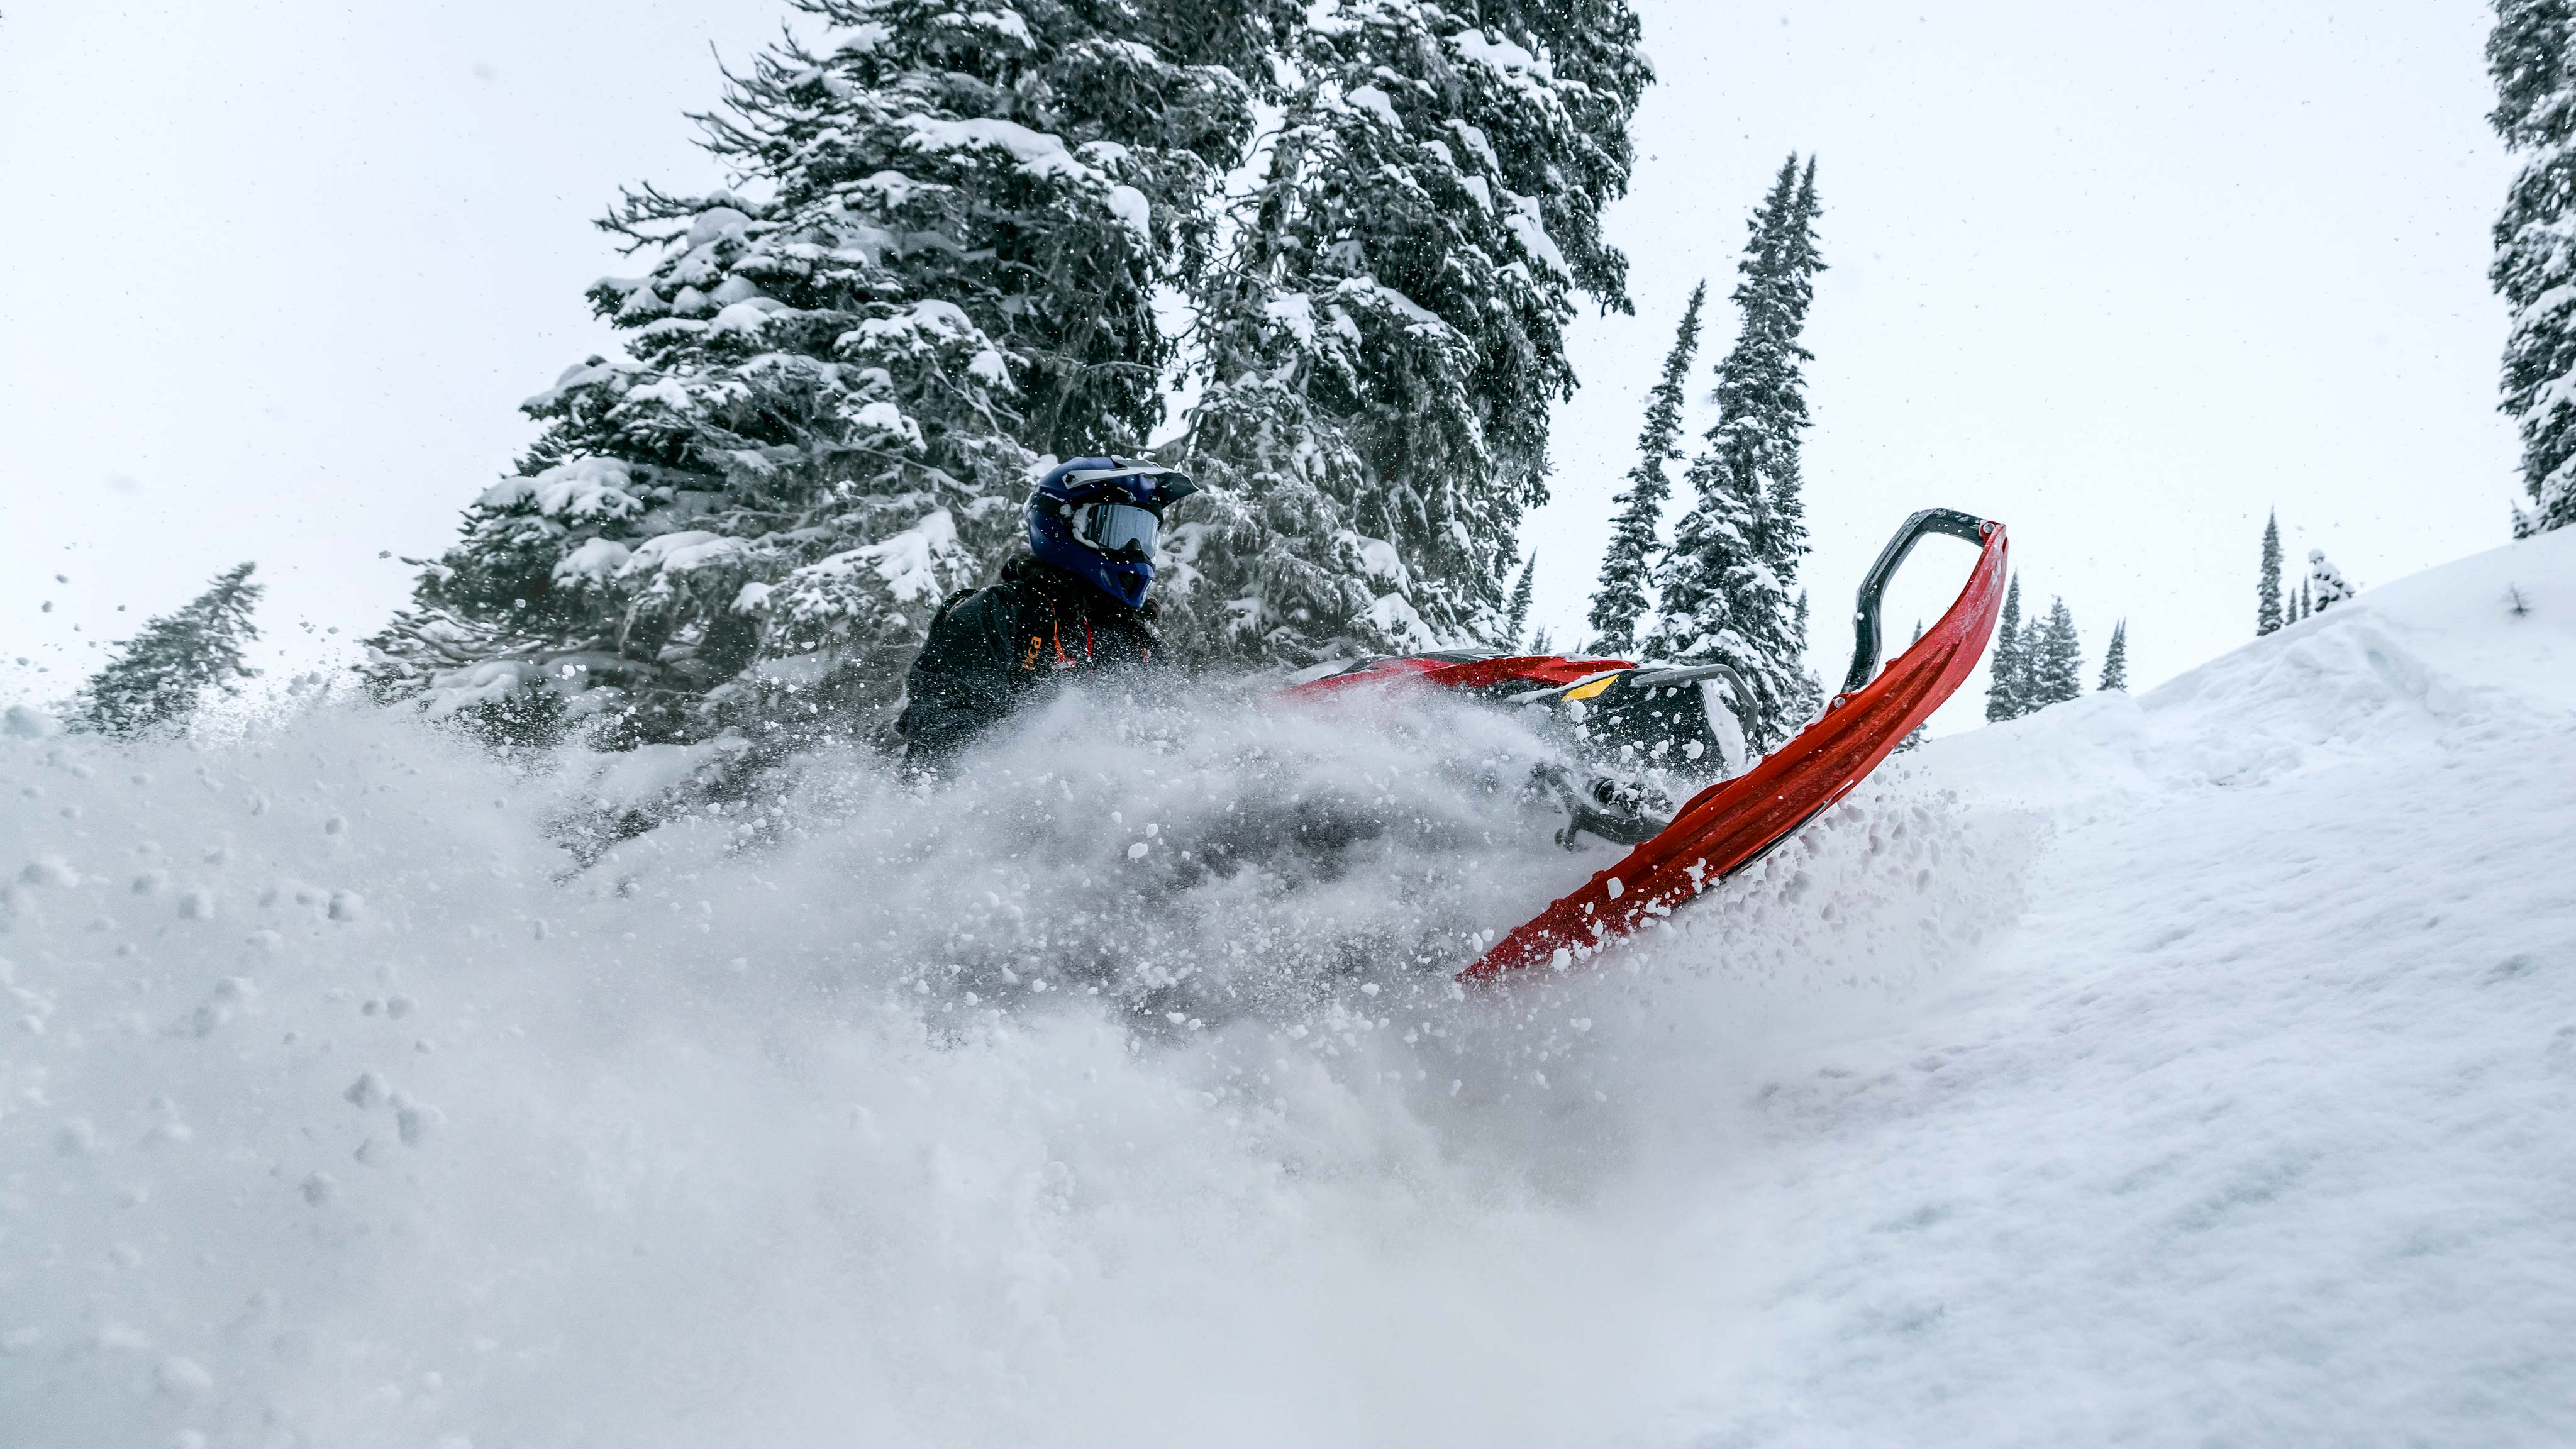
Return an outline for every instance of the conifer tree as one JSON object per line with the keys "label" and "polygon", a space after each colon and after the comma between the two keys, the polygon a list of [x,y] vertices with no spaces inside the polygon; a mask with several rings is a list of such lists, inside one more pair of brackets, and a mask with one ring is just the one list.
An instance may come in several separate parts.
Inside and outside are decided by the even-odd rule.
{"label": "conifer tree", "polygon": [[2262,538],[2257,595],[2257,637],[2279,630],[2283,623],[2281,583],[2282,553],[2275,511],[2269,515]]}
{"label": "conifer tree", "polygon": [[375,640],[367,676],[380,696],[476,710],[498,726],[540,733],[581,714],[599,716],[604,743],[699,738],[732,724],[768,731],[883,717],[936,603],[953,588],[979,581],[1016,543],[1027,476],[1046,456],[1133,450],[1160,412],[1159,371],[1173,355],[1152,310],[1157,281],[1202,269],[1207,203],[1251,136],[1250,91],[1208,48],[1257,58],[1256,37],[1236,11],[997,0],[964,11],[941,0],[790,0],[830,27],[817,43],[783,37],[730,82],[722,111],[702,119],[711,149],[744,180],[744,192],[685,197],[638,187],[602,222],[647,260],[643,276],[598,282],[590,301],[626,338],[621,356],[589,358],[524,406],[545,428],[516,471],[468,509],[463,539],[422,573],[412,606]]}
{"label": "conifer tree", "polygon": [[1532,603],[1536,555],[1534,551],[1523,566],[1510,596],[1507,608],[1506,635],[1506,648],[1519,649]]}
{"label": "conifer tree", "polygon": [[[1898,753],[1918,749],[1928,736],[1928,723],[1915,726],[1896,747]],[[1908,647],[1921,640],[1925,626],[1919,618],[1914,624]]]}
{"label": "conifer tree", "polygon": [[1658,657],[1689,663],[1729,663],[1751,690],[1745,721],[1748,740],[1758,750],[1774,749],[1819,703],[1820,688],[1806,667],[1803,606],[1793,590],[1797,560],[1805,550],[1797,455],[1807,422],[1802,366],[1812,357],[1800,341],[1820,261],[1811,231],[1816,212],[1811,160],[1803,178],[1792,154],[1752,219],[1733,299],[1743,319],[1736,343],[1717,366],[1717,417],[1688,473],[1695,498],[1656,574],[1662,614],[1648,650]]}
{"label": "conifer tree", "polygon": [[2311,580],[2303,578],[2301,584],[2296,618],[2304,619],[2313,615],[2315,608],[2312,596]]}
{"label": "conifer tree", "polygon": [[2127,688],[2125,624],[2124,618],[2117,623],[2106,650],[2103,671],[2098,690],[2126,692]]}
{"label": "conifer tree", "polygon": [[2019,663],[2019,674],[2016,684],[2018,707],[2017,717],[2031,713],[2041,707],[2036,698],[2035,671],[2045,616],[2034,608],[2025,614],[2016,648],[2016,656]]}
{"label": "conifer tree", "polygon": [[1549,408],[1574,386],[1562,338],[1578,292],[1625,309],[1625,258],[1600,235],[1599,210],[1626,189],[1631,153],[1625,127],[1650,74],[1626,0],[1503,0],[1451,8],[1420,0],[1343,0],[1296,9],[1278,75],[1277,114],[1231,217],[1227,253],[1191,284],[1205,383],[1177,457],[1205,489],[1177,510],[1166,629],[1206,659],[1298,664],[1363,650],[1501,641],[1520,518],[1544,499]]}
{"label": "conifer tree", "polygon": [[205,592],[173,614],[154,618],[84,685],[69,711],[75,727],[128,739],[165,727],[184,728],[211,692],[229,695],[238,692],[238,681],[258,673],[246,665],[243,646],[260,637],[252,617],[265,586],[248,582],[256,564],[247,561],[217,576]]}
{"label": "conifer tree", "polygon": [[2356,591],[2319,549],[2312,549],[2309,554],[2309,573],[2302,593],[2313,602],[2308,606],[2311,612],[2325,609],[2351,598]]}
{"label": "conifer tree", "polygon": [[1991,652],[1989,693],[1985,716],[1991,723],[2013,719],[2026,712],[2023,701],[2024,646],[2018,573],[2010,577]]}
{"label": "conifer tree", "polygon": [[2083,693],[2080,678],[2082,666],[2080,642],[2070,611],[2061,598],[2054,598],[2045,622],[2036,624],[2031,648],[2026,658],[2026,686],[2024,709],[2026,713],[2078,698]]}
{"label": "conifer tree", "polygon": [[1657,384],[1650,392],[1638,443],[1639,460],[1627,476],[1627,488],[1612,500],[1621,508],[1602,565],[1588,620],[1593,636],[1592,651],[1623,657],[1635,652],[1637,626],[1648,607],[1647,589],[1659,540],[1662,512],[1670,490],[1668,466],[1685,456],[1679,446],[1688,376],[1696,357],[1706,285],[1702,280],[1692,292]]}
{"label": "conifer tree", "polygon": [[[1764,490],[1762,558],[1786,585],[1794,583],[1809,549],[1798,439],[1807,425],[1802,368],[1791,375],[1792,386],[1778,406],[1791,422],[1788,445],[1778,449],[1775,469]],[[1799,330],[1812,299],[1814,274],[1826,270],[1814,226],[1822,211],[1815,191],[1816,163],[1810,155],[1786,214],[1781,218],[1777,240],[1776,285],[1788,294],[1784,307],[1799,321]],[[1796,640],[1802,658],[1806,642],[1803,600]],[[1795,353],[1801,363],[1813,360],[1802,345]]]}
{"label": "conifer tree", "polygon": [[2523,537],[2576,523],[2576,254],[2571,254],[2571,235],[2576,235],[2576,11],[2563,0],[2496,0],[2497,22],[2486,52],[2499,99],[2490,121],[2523,162],[2492,232],[2496,251],[2489,273],[2492,286],[2508,303],[2512,324],[2503,362],[2501,410],[2516,419],[2523,445],[2523,479],[2533,507],[2515,510],[2514,534]]}

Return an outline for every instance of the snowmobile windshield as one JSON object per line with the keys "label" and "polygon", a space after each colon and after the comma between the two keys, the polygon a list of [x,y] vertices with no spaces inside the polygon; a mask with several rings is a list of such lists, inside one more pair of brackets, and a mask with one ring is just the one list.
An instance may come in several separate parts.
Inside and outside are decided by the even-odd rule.
{"label": "snowmobile windshield", "polygon": [[1159,520],[1151,510],[1127,504],[1099,503],[1078,506],[1072,520],[1075,536],[1112,558],[1151,558],[1158,538]]}

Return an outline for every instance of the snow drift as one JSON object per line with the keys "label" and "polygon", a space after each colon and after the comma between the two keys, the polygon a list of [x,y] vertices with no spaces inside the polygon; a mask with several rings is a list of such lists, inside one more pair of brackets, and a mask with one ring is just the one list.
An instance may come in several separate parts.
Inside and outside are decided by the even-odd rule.
{"label": "snow drift", "polygon": [[855,757],[810,760],[775,797],[682,818],[577,868],[549,828],[695,768],[692,755],[497,762],[380,713],[321,707],[222,745],[117,750],[17,714],[0,749],[0,991],[0,1420],[27,1445],[2021,1443],[2148,1439],[2553,1442],[2576,1430],[2575,897],[2559,843],[2576,811],[2576,536],[2555,535],[2371,592],[2136,700],[2102,695],[1906,755],[1792,844],[1600,968],[1462,992],[1448,979],[1490,936],[1593,870],[1512,798],[1540,744],[1486,713],[1067,699],[960,786],[922,795]]}

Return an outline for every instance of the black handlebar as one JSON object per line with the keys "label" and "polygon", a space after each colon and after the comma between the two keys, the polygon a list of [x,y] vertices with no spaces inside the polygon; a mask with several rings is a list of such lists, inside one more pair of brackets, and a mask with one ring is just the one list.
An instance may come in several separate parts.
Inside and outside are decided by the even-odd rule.
{"label": "black handlebar", "polygon": [[1887,544],[1860,585],[1854,619],[1856,642],[1852,666],[1841,689],[1846,695],[1867,685],[1879,669],[1881,649],[1880,608],[1884,588],[1921,537],[1936,532],[1982,546],[1984,539],[1984,521],[1974,515],[1951,509],[1934,508],[1918,511],[1909,517]]}

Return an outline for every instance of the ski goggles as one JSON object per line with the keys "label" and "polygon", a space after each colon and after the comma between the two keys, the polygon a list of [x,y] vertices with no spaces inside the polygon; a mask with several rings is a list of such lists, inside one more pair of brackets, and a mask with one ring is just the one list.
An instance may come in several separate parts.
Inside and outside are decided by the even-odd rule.
{"label": "ski goggles", "polygon": [[1159,537],[1159,517],[1150,509],[1123,503],[1099,502],[1075,505],[1068,520],[1075,538],[1113,558],[1151,558]]}

